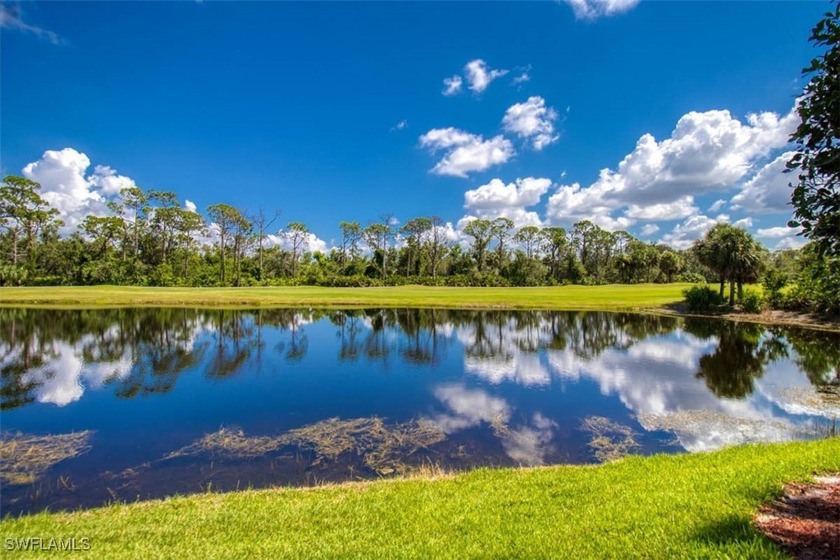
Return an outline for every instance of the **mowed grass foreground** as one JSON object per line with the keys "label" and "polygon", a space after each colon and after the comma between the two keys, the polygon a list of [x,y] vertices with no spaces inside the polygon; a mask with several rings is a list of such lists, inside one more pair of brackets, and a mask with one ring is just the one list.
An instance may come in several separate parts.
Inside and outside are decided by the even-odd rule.
{"label": "mowed grass foreground", "polygon": [[[633,457],[601,466],[564,466],[529,469],[481,469],[459,475],[346,484],[312,489],[274,489],[223,494],[205,494],[70,513],[40,514],[0,522],[4,539],[30,537],[90,538],[91,551],[66,553],[76,558],[192,558],[204,560],[219,558],[773,558],[785,558],[781,551],[753,529],[750,519],[760,504],[778,495],[784,482],[807,479],[814,471],[840,471],[840,438],[801,443],[750,445],[712,453],[674,456]],[[31,552],[31,556],[44,557],[44,552]]]}
{"label": "mowed grass foreground", "polygon": [[529,288],[462,288],[411,286],[372,288],[284,287],[233,288],[166,288],[110,286],[58,287],[0,287],[0,305],[18,305],[51,307],[70,306],[264,306],[287,307],[301,306],[324,307],[421,307],[589,310],[624,310],[657,308],[683,300],[682,290],[692,284],[638,284],[630,285],[581,286],[577,285]]}

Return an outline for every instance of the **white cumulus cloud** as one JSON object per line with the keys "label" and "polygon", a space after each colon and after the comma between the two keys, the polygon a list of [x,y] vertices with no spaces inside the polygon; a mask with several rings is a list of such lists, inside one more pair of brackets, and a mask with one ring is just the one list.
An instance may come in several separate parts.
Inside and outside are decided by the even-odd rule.
{"label": "white cumulus cloud", "polygon": [[649,236],[654,234],[660,230],[659,226],[655,224],[646,224],[641,230],[641,234],[644,236]]}
{"label": "white cumulus cloud", "polygon": [[546,106],[545,100],[539,96],[532,96],[527,101],[515,104],[508,108],[503,118],[502,123],[505,130],[520,137],[531,141],[535,150],[540,150],[559,139],[559,135],[555,133],[554,123],[557,119],[558,115],[555,109]]}
{"label": "white cumulus cloud", "polygon": [[787,163],[795,152],[785,152],[759,170],[742,188],[731,200],[734,209],[743,209],[753,213],[791,213],[791,189],[789,185],[794,177],[789,174],[784,173]]}
{"label": "white cumulus cloud", "polygon": [[807,243],[807,239],[801,235],[801,228],[793,228],[785,226],[777,226],[779,227],[761,228],[756,231],[756,236],[761,239],[768,240],[778,240],[773,248],[774,250],[791,249],[799,249]]}
{"label": "white cumulus cloud", "polygon": [[459,228],[463,229],[467,222],[476,218],[493,219],[499,217],[505,217],[511,219],[517,226],[532,225],[542,225],[542,221],[536,212],[527,210],[528,207],[538,204],[543,195],[548,191],[552,183],[550,179],[529,177],[516,180],[514,183],[505,184],[502,180],[495,178],[488,183],[465,193],[465,207],[469,213],[459,223]]}
{"label": "white cumulus cloud", "polygon": [[688,248],[695,241],[700,238],[710,229],[718,223],[729,222],[729,215],[722,214],[712,218],[702,215],[695,215],[690,217],[683,222],[675,226],[672,231],[662,237],[663,242],[680,249]]}
{"label": "white cumulus cloud", "polygon": [[625,212],[626,216],[636,219],[658,221],[679,219],[687,217],[697,213],[699,209],[694,204],[694,200],[692,196],[687,196],[671,203],[666,203],[643,205],[630,204]]}
{"label": "white cumulus cloud", "polygon": [[476,59],[467,63],[464,69],[466,78],[469,85],[469,89],[478,94],[486,90],[490,83],[494,80],[507,74],[509,70],[501,69],[491,69],[483,59]]}
{"label": "white cumulus cloud", "polygon": [[[601,224],[614,223],[624,228],[638,219],[677,219],[688,216],[693,197],[712,192],[732,191],[758,162],[787,145],[788,138],[796,125],[798,116],[794,109],[784,116],[769,112],[748,115],[744,122],[734,117],[726,109],[703,112],[690,112],[680,118],[669,138],[658,142],[650,133],[641,136],[632,152],[625,156],[615,169],[603,169],[594,183],[586,188],[578,184],[562,185],[548,200],[548,219],[560,222],[589,219]],[[624,216],[614,216],[621,211]]]}
{"label": "white cumulus cloud", "polygon": [[515,206],[531,206],[537,204],[542,196],[546,193],[551,185],[551,180],[546,178],[537,178],[529,177],[522,179],[518,179],[513,183],[505,184],[500,179],[496,178],[474,190],[470,190],[465,193],[465,207],[473,210],[505,208]]}
{"label": "white cumulus cloud", "polygon": [[571,6],[577,19],[584,19],[591,20],[599,17],[619,14],[628,11],[636,6],[640,0],[563,0],[567,4]]}
{"label": "white cumulus cloud", "polygon": [[434,174],[462,177],[467,177],[469,173],[483,171],[493,166],[505,163],[515,155],[515,151],[511,142],[500,134],[486,141],[482,136],[469,133],[452,127],[440,129],[433,129],[421,136],[419,140],[420,146],[429,149],[432,153],[445,152],[443,157],[431,170]]}
{"label": "white cumulus cloud", "polygon": [[85,174],[91,163],[87,155],[72,148],[65,148],[61,150],[46,150],[41,158],[26,165],[23,169],[23,176],[41,184],[40,194],[52,206],[58,210],[60,219],[65,222],[65,231],[70,231],[89,215],[105,215],[109,213],[104,189],[112,189],[121,184],[134,184],[130,179],[118,175],[106,166],[97,166],[93,174],[86,178]]}
{"label": "white cumulus cloud", "polygon": [[462,89],[463,81],[460,75],[455,75],[443,80],[444,85],[443,96],[451,96],[459,93]]}

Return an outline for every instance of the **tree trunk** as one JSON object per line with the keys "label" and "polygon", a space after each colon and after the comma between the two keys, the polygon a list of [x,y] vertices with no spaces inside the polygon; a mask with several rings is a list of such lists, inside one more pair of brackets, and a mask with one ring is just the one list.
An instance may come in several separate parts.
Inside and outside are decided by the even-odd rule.
{"label": "tree trunk", "polygon": [[263,271],[263,235],[261,232],[259,240],[259,246],[258,250],[259,256],[259,265],[260,281],[262,281],[264,276]]}
{"label": "tree trunk", "polygon": [[27,246],[27,267],[30,274],[34,275],[35,267],[35,252],[33,249],[33,241],[35,237],[34,232],[34,223],[30,221],[27,227],[27,238],[26,242]]}
{"label": "tree trunk", "polygon": [[139,230],[138,219],[138,213],[135,209],[134,216],[134,234],[133,255],[133,259],[136,260],[138,251]]}
{"label": "tree trunk", "polygon": [[725,284],[725,280],[723,276],[722,277],[721,275],[720,280],[719,294],[722,299],[724,297],[724,293],[725,287],[724,289]]}
{"label": "tree trunk", "polygon": [[18,233],[17,229],[11,229],[10,231],[12,238],[12,257],[13,265],[17,267],[18,257]]}
{"label": "tree trunk", "polygon": [[235,237],[234,248],[234,285],[239,288],[240,282],[240,250],[241,240],[238,235]]}
{"label": "tree trunk", "polygon": [[220,280],[223,286],[225,282],[225,240],[223,236],[220,236]]}
{"label": "tree trunk", "polygon": [[733,306],[735,302],[735,281],[734,279],[730,279],[729,284],[730,284],[729,289],[730,290],[729,295],[729,306]]}
{"label": "tree trunk", "polygon": [[738,300],[741,301],[743,300],[743,281],[740,277],[737,282],[738,296]]}

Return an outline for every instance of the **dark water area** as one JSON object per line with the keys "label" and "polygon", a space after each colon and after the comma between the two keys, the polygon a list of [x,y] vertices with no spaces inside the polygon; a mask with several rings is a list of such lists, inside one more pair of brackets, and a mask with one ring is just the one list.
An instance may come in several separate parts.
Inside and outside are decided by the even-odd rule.
{"label": "dark water area", "polygon": [[616,313],[404,309],[326,310],[263,309],[259,310],[175,309],[51,310],[0,308],[0,368],[2,372],[0,427],[0,505],[3,515],[84,507],[199,492],[387,477],[424,470],[567,463],[596,463],[629,454],[696,452],[749,442],[806,439],[825,436],[840,416],[840,336],[832,333],[713,320]]}

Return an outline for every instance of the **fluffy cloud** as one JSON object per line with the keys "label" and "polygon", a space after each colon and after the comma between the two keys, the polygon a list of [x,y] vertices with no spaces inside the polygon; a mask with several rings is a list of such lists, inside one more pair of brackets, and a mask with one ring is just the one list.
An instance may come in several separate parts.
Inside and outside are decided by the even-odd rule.
{"label": "fluffy cloud", "polygon": [[480,59],[476,59],[467,63],[464,70],[466,78],[469,84],[469,89],[478,94],[486,90],[490,83],[494,80],[507,74],[509,70],[499,69],[490,69],[484,60]]}
{"label": "fluffy cloud", "polygon": [[773,248],[776,250],[789,249],[798,249],[805,245],[808,241],[801,234],[801,228],[792,228],[785,226],[774,227],[759,229],[756,232],[756,236],[762,239],[778,240]]}
{"label": "fluffy cloud", "polygon": [[184,204],[184,208],[189,211],[195,213],[197,212],[197,207],[195,203],[187,199],[186,199]]}
{"label": "fluffy cloud", "polygon": [[[309,232],[303,246],[303,252],[315,252],[328,253],[328,246],[327,242],[321,239],[316,234]],[[291,250],[292,248],[290,241],[285,237],[281,235],[270,234],[266,236],[268,246],[279,246],[285,250]]]}
{"label": "fluffy cloud", "polygon": [[697,213],[699,209],[694,204],[694,200],[692,196],[687,196],[671,203],[654,204],[642,206],[634,204],[629,205],[625,213],[628,217],[636,219],[656,221],[679,219],[688,217]]}
{"label": "fluffy cloud", "polygon": [[117,174],[117,171],[108,166],[96,165],[93,174],[87,178],[93,185],[99,189],[102,194],[107,196],[118,195],[123,188],[130,188],[138,186],[131,178]]}
{"label": "fluffy cloud", "polygon": [[769,238],[780,238],[797,235],[801,233],[801,228],[792,228],[785,226],[778,227],[774,227],[757,230],[756,235]]}
{"label": "fluffy cloud", "polygon": [[92,174],[86,177],[85,174],[91,163],[87,155],[72,148],[65,148],[61,150],[47,150],[39,160],[27,164],[23,169],[23,176],[40,184],[42,197],[58,210],[59,216],[65,223],[65,231],[70,231],[89,215],[109,215],[106,196],[118,192],[120,187],[134,185],[130,178],[118,175],[108,166],[97,166]]}
{"label": "fluffy cloud", "polygon": [[611,215],[617,205],[615,203],[602,200],[592,194],[591,188],[584,188],[578,183],[560,186],[555,193],[549,197],[546,214],[549,221],[568,225],[581,220],[589,220],[604,228],[615,230],[625,229],[634,224],[635,220],[624,216],[615,218]]}
{"label": "fluffy cloud", "polygon": [[495,165],[503,164],[515,155],[515,151],[511,142],[500,134],[486,141],[482,136],[469,133],[455,128],[450,127],[442,129],[433,129],[421,136],[419,140],[420,146],[429,149],[433,154],[442,151],[446,154],[431,170],[434,174],[462,177],[467,177],[469,173],[483,171]]}
{"label": "fluffy cloud", "polygon": [[516,206],[531,206],[538,203],[542,195],[546,193],[551,185],[551,180],[546,178],[537,178],[529,177],[522,179],[518,179],[513,183],[505,185],[500,179],[496,178],[474,190],[466,191],[465,196],[465,207],[473,210],[498,209]]}
{"label": "fluffy cloud", "polygon": [[641,230],[641,234],[644,236],[650,236],[654,234],[660,230],[659,226],[655,224],[646,224]]}
{"label": "fluffy cloud", "polygon": [[536,212],[526,210],[526,208],[538,204],[541,198],[548,190],[552,183],[550,179],[530,177],[516,180],[514,183],[506,184],[496,177],[488,183],[465,193],[465,207],[470,214],[459,222],[459,229],[465,226],[468,221],[477,217],[488,219],[499,217],[506,217],[512,220],[517,226],[530,225],[543,225]]}
{"label": "fluffy cloud", "polygon": [[743,209],[753,213],[790,213],[791,190],[789,186],[792,176],[784,173],[787,163],[795,152],[785,152],[766,165],[753,176],[731,200],[733,209]]}
{"label": "fluffy cloud", "polygon": [[544,99],[539,96],[532,96],[527,101],[515,104],[508,108],[503,118],[502,124],[505,130],[520,137],[531,141],[535,150],[540,150],[559,139],[559,135],[555,133],[554,122],[557,118],[557,113],[552,107],[547,107]]}
{"label": "fluffy cloud", "polygon": [[696,240],[700,238],[710,229],[717,224],[729,221],[729,215],[721,214],[714,218],[710,218],[704,215],[697,215],[691,216],[682,223],[675,226],[671,232],[663,236],[661,241],[679,249],[683,249],[687,248]]}
{"label": "fluffy cloud", "polygon": [[563,0],[567,5],[571,6],[577,19],[584,19],[591,20],[599,17],[619,14],[628,11],[638,4],[640,0]]}
{"label": "fluffy cloud", "polygon": [[443,96],[451,96],[459,93],[462,89],[463,81],[460,75],[455,75],[449,78],[445,78],[443,81],[444,85]]}
{"label": "fluffy cloud", "polygon": [[[549,198],[548,219],[556,221],[572,221],[580,219],[590,219],[604,227],[611,223],[624,228],[640,219],[670,220],[684,218],[694,211],[692,197],[711,192],[731,190],[743,179],[758,161],[784,146],[798,119],[794,110],[784,116],[768,112],[748,115],[744,123],[723,109],[704,112],[691,112],[680,118],[669,138],[659,141],[649,134],[642,135],[632,152],[621,161],[616,169],[603,169],[594,183],[585,188],[578,184],[563,185]],[[612,214],[623,209],[623,216],[617,217]]]}

